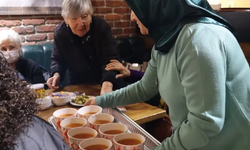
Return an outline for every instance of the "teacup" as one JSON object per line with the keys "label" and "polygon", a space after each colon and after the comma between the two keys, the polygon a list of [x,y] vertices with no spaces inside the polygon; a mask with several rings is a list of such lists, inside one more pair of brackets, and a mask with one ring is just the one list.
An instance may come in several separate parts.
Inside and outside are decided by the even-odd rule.
{"label": "teacup", "polygon": [[61,132],[61,127],[60,125],[61,121],[67,118],[72,118],[77,116],[77,110],[73,108],[64,108],[62,109],[57,110],[53,113],[55,124],[55,125],[60,135],[63,137],[62,130]]}
{"label": "teacup", "polygon": [[139,150],[143,149],[144,144],[145,140],[145,136],[144,138],[142,135],[134,133],[125,133],[117,135],[116,135],[113,140],[114,142],[114,146],[115,150]]}
{"label": "teacup", "polygon": [[91,138],[93,139],[89,139],[82,141],[79,145],[80,149],[82,150],[86,150],[86,148],[89,148],[90,150],[90,146],[92,149],[96,149],[96,150],[100,149],[107,150],[111,150],[112,146],[112,142],[109,140],[101,138]]}
{"label": "teacup", "polygon": [[81,141],[82,143],[82,141],[96,137],[98,133],[97,132],[97,131],[91,128],[87,127],[80,127],[82,128],[77,128],[71,129],[68,131],[69,143],[70,148],[73,150],[79,150],[79,145]]}
{"label": "teacup", "polygon": [[114,117],[111,115],[106,113],[102,113],[102,114],[93,115],[88,118],[89,126],[97,131],[99,130],[99,127],[105,124],[108,124],[113,122],[114,121]]}
{"label": "teacup", "polygon": [[79,109],[78,112],[78,116],[81,118],[88,119],[91,115],[100,114],[102,111],[102,107],[94,105],[89,105],[91,106],[85,106]]}
{"label": "teacup", "polygon": [[83,127],[87,124],[87,120],[83,118],[67,118],[63,120],[63,122],[62,120],[60,124],[63,135],[62,137],[64,141],[68,144],[69,143],[68,139],[68,135],[67,134],[70,129],[76,128]]}
{"label": "teacup", "polygon": [[118,123],[111,123],[103,125],[99,128],[99,134],[101,138],[104,138],[110,140],[112,142],[113,142],[113,138],[117,135],[124,133],[126,133],[128,129],[126,125]]}

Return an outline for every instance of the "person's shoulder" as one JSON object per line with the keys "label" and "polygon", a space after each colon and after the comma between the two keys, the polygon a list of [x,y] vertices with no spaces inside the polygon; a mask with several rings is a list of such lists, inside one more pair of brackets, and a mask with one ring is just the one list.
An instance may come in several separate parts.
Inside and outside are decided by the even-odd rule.
{"label": "person's shoulder", "polygon": [[194,37],[196,37],[192,39],[194,40],[199,38],[204,39],[204,38],[207,39],[221,39],[225,38],[225,34],[227,36],[233,36],[233,34],[226,28],[222,26],[213,24],[199,23],[191,23],[186,25],[185,25],[181,31],[180,35],[186,37],[184,36]]}
{"label": "person's shoulder", "polygon": [[66,35],[67,31],[66,33],[67,29],[67,26],[64,20],[62,23],[61,23],[57,26],[56,27],[54,30],[54,36],[60,37],[63,36],[68,36]]}
{"label": "person's shoulder", "polygon": [[109,24],[103,19],[101,17],[93,16],[92,17],[92,21],[94,25],[94,27],[95,27],[101,30],[106,28],[109,27],[110,28]]}

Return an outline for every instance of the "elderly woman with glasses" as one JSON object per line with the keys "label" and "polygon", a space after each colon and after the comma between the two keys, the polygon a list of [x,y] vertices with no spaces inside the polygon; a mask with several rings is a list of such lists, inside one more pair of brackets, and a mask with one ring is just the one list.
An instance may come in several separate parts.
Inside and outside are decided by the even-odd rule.
{"label": "elderly woman with glasses", "polygon": [[20,56],[21,50],[21,38],[19,35],[19,34],[12,30],[1,30],[0,33],[0,50],[3,54],[7,61],[11,67],[16,69],[18,72],[19,77],[25,80],[30,83],[34,84],[35,83],[44,83],[45,81],[42,70],[41,69],[38,64],[33,61]]}
{"label": "elderly woman with glasses", "polygon": [[47,80],[47,85],[51,88],[58,88],[58,86],[65,76],[66,71],[67,69],[68,84],[94,84],[101,83],[102,85],[101,94],[112,91],[114,89],[124,86],[123,80],[114,78],[118,72],[112,71],[106,71],[105,68],[108,63],[113,59],[115,60],[119,60],[119,56],[114,44],[114,40],[112,36],[110,27],[103,19],[93,16],[93,8],[90,0],[64,0],[62,6],[62,14],[64,21],[58,26],[56,28],[54,32],[54,48],[52,53],[52,57],[51,69],[52,77]]}

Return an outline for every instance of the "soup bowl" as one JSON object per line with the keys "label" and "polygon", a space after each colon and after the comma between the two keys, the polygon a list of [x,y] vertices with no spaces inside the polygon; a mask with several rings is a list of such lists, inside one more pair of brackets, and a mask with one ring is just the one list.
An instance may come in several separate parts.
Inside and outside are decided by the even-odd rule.
{"label": "soup bowl", "polygon": [[67,134],[70,129],[76,128],[83,127],[87,124],[87,120],[83,118],[67,118],[63,120],[63,122],[62,120],[60,124],[63,135],[62,137],[64,141],[68,144],[69,144],[68,137],[68,135]]}
{"label": "soup bowl", "polygon": [[104,138],[110,140],[112,142],[113,142],[113,138],[117,135],[124,133],[126,133],[128,129],[126,125],[118,123],[111,123],[103,125],[99,128],[99,133],[101,138]]}
{"label": "soup bowl", "polygon": [[62,133],[60,124],[62,120],[66,119],[67,118],[72,118],[77,116],[77,110],[73,108],[65,108],[61,109],[54,111],[53,115],[54,119],[55,125],[60,135],[63,137],[63,133]]}
{"label": "soup bowl", "polygon": [[89,105],[91,106],[85,106],[79,109],[78,111],[78,115],[81,119],[82,118],[88,119],[91,115],[100,114],[102,111],[102,107],[94,105]]}
{"label": "soup bowl", "polygon": [[105,124],[108,124],[113,122],[114,121],[114,117],[111,115],[106,113],[102,113],[102,114],[93,115],[88,118],[89,126],[97,131],[99,130],[99,127]]}
{"label": "soup bowl", "polygon": [[83,150],[87,150],[92,149],[97,150],[101,149],[99,150],[111,150],[112,146],[112,142],[109,140],[101,138],[94,138],[92,139],[88,139],[84,141],[82,141],[79,145],[80,149]]}
{"label": "soup bowl", "polygon": [[80,142],[82,142],[82,141],[96,137],[98,133],[97,132],[97,131],[91,128],[87,127],[82,127],[78,128],[70,129],[67,134],[69,138],[69,145],[72,150],[77,150],[81,149],[79,147]]}
{"label": "soup bowl", "polygon": [[116,135],[113,140],[114,142],[114,146],[115,150],[139,150],[143,149],[145,140],[145,136],[144,138],[142,135],[134,133],[124,133],[122,134]]}

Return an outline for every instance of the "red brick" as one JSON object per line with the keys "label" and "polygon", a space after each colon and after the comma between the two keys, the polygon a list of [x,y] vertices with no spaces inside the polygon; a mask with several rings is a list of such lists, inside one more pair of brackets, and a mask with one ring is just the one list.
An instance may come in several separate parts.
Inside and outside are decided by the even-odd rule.
{"label": "red brick", "polygon": [[114,35],[115,38],[124,38],[131,37],[127,34],[121,34],[117,35]]}
{"label": "red brick", "polygon": [[125,28],[124,31],[125,34],[134,33],[136,32],[136,28],[134,27],[132,28]]}
{"label": "red brick", "polygon": [[113,35],[114,33],[114,35],[117,34],[121,34],[122,33],[122,29],[111,29]]}
{"label": "red brick", "polygon": [[130,20],[130,14],[125,14],[127,15],[123,15],[122,18],[124,20]]}
{"label": "red brick", "polygon": [[50,32],[54,31],[54,30],[56,26],[54,25],[44,25],[42,26],[38,26],[36,27],[36,31],[39,33],[46,32]]}
{"label": "red brick", "polygon": [[123,8],[116,8],[114,9],[114,13],[118,13],[123,14],[131,12],[130,11],[130,9],[125,7],[121,7]]}
{"label": "red brick", "polygon": [[100,14],[96,14],[93,16],[99,17],[103,19],[105,18],[105,16]]}
{"label": "red brick", "polygon": [[122,6],[128,6],[126,2],[124,1],[122,1]]}
{"label": "red brick", "polygon": [[130,25],[131,27],[136,26],[137,26],[136,22],[132,21],[131,20]]}
{"label": "red brick", "polygon": [[47,19],[46,22],[46,24],[59,24],[64,21],[63,20],[63,19]]}
{"label": "red brick", "polygon": [[126,21],[122,22],[114,22],[114,26],[117,27],[129,27],[130,26],[130,22],[129,21]]}
{"label": "red brick", "polygon": [[40,42],[37,42],[36,45],[37,45],[50,44],[54,42],[52,41],[44,41]]}
{"label": "red brick", "polygon": [[30,33],[29,34],[31,33],[35,33],[35,28],[33,26],[29,26],[24,29],[26,29],[26,33]]}
{"label": "red brick", "polygon": [[113,21],[109,21],[107,22],[111,28],[112,26],[113,28]]}
{"label": "red brick", "polygon": [[13,26],[17,26],[21,25],[21,20],[0,20],[0,27],[6,27]]}
{"label": "red brick", "polygon": [[23,25],[39,25],[44,24],[45,20],[44,22],[44,19],[23,19]]}
{"label": "red brick", "polygon": [[93,0],[91,1],[93,6],[95,7],[98,6],[104,6],[105,5],[104,1]]}
{"label": "red brick", "polygon": [[20,34],[33,33],[35,32],[34,27],[12,27],[11,29],[15,31]]}
{"label": "red brick", "polygon": [[110,6],[114,7],[115,5],[115,7],[120,6],[122,5],[122,1],[106,1],[106,6]]}
{"label": "red brick", "polygon": [[22,43],[22,46],[31,45],[36,45],[36,42],[25,42],[27,43]]}
{"label": "red brick", "polygon": [[112,8],[95,8],[95,12],[94,10],[95,13],[100,13],[104,14],[108,13],[112,13]]}
{"label": "red brick", "polygon": [[34,35],[30,35],[26,36],[26,40],[27,42],[38,41],[42,41],[46,39],[47,37],[47,35],[45,34],[36,34]]}
{"label": "red brick", "polygon": [[106,18],[107,21],[116,20],[120,20],[121,19],[121,15],[115,14],[108,14],[107,13]]}
{"label": "red brick", "polygon": [[54,40],[54,33],[49,33],[48,36],[48,40]]}

